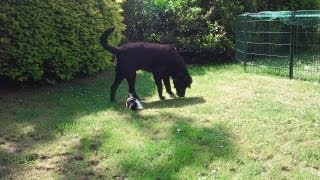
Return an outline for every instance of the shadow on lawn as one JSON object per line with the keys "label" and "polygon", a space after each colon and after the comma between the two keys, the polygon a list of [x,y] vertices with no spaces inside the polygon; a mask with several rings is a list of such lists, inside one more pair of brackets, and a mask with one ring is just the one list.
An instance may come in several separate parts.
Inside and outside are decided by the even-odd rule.
{"label": "shadow on lawn", "polygon": [[[86,115],[100,112],[107,109],[111,109],[116,111],[121,110],[124,103],[111,103],[109,100],[109,91],[114,77],[106,73],[94,78],[90,77],[85,79],[75,80],[73,82],[63,83],[53,87],[45,87],[38,89],[23,89],[12,92],[4,91],[0,96],[0,179],[9,175],[16,169],[19,164],[24,164],[34,160],[34,158],[39,158],[39,155],[31,155],[26,153],[35,147],[55,140],[57,135],[63,133],[67,127],[73,124],[78,119]],[[136,84],[137,90],[142,97],[152,96],[156,88],[151,75],[147,73],[139,73]],[[123,81],[117,92],[117,99],[124,101],[128,93],[127,82]]]}
{"label": "shadow on lawn", "polygon": [[[161,155],[165,153],[163,148],[140,160],[134,158],[142,156],[139,151],[123,152],[114,152],[124,156],[128,153],[132,155],[119,162],[122,171],[113,177],[119,179],[129,175],[139,177],[170,178],[174,176],[185,167],[196,165],[200,162],[210,162],[217,158],[232,158],[234,153],[233,146],[230,141],[228,131],[221,126],[210,128],[193,127],[190,123],[193,119],[168,114],[156,116],[143,116],[125,109],[124,102],[127,95],[127,84],[124,80],[118,90],[117,95],[118,103],[109,103],[109,88],[113,79],[108,75],[66,83],[50,88],[23,90],[17,92],[0,95],[0,178],[8,178],[22,166],[37,160],[53,159],[59,157],[66,160],[60,169],[45,168],[44,171],[54,171],[66,177],[85,177],[105,178],[104,174],[108,173],[108,167],[98,167],[99,163],[104,157],[98,160],[90,159],[90,153],[96,153],[101,152],[101,146],[109,136],[108,132],[96,132],[96,137],[81,137],[80,145],[72,148],[69,153],[63,153],[55,155],[28,154],[34,147],[44,145],[55,140],[57,135],[65,133],[67,127],[83,116],[100,112],[106,109],[110,109],[137,120],[127,122],[142,132],[153,128],[150,119],[155,121],[164,118],[172,120],[182,129],[178,134],[176,127],[171,127],[168,146],[171,154],[162,162]],[[157,101],[143,104],[146,109],[167,107],[171,108],[191,105],[206,102],[202,97],[193,97],[189,98],[180,98],[163,101]],[[155,94],[157,90],[150,73],[140,73],[136,83],[137,91],[141,97],[147,97]],[[145,134],[152,143],[156,143],[160,140],[152,132]],[[152,162],[152,166],[147,165]]]}
{"label": "shadow on lawn", "polygon": [[149,109],[153,109],[170,108],[175,108],[185,106],[190,106],[206,102],[204,98],[202,97],[189,97],[187,98],[179,98],[169,99],[161,101],[157,100],[157,101],[148,102],[144,102],[143,104],[144,108]]}
{"label": "shadow on lawn", "polygon": [[[125,148],[120,145],[116,145],[105,147],[113,133],[111,129],[99,132],[93,137],[85,137],[80,140],[80,146],[75,148],[72,153],[77,157],[70,156],[63,166],[64,178],[79,179],[79,178],[88,179],[124,179],[128,177],[138,179],[177,179],[180,172],[188,173],[189,170],[199,170],[195,175],[199,173],[202,176],[206,176],[210,169],[215,169],[211,166],[215,161],[220,159],[229,160],[236,158],[236,151],[234,145],[231,141],[231,135],[226,127],[222,124],[218,124],[212,127],[205,127],[197,126],[197,120],[191,118],[178,116],[171,114],[166,114],[154,116],[134,114],[129,113],[126,111],[125,115],[129,117],[127,121],[122,122],[119,124],[126,124],[138,131],[145,140],[143,145],[138,147],[134,145],[133,148]],[[159,131],[154,125],[160,121],[171,121],[172,125],[165,130],[168,133],[164,136],[159,136]],[[113,155],[121,158],[111,161],[113,167],[118,167],[119,169],[110,172],[109,166],[98,165],[109,155]],[[89,155],[93,153],[97,155],[98,159],[92,159]],[[133,115],[134,120],[130,118]]]}
{"label": "shadow on lawn", "polygon": [[[162,140],[169,140],[161,145],[166,148],[157,150],[149,155],[149,157],[143,157],[139,151],[131,152],[134,157],[138,157],[135,161],[130,157],[120,162],[122,168],[123,176],[132,176],[139,179],[141,178],[154,179],[178,179],[177,175],[183,171],[185,173],[190,170],[199,169],[199,171],[194,174],[209,175],[207,174],[203,174],[203,169],[207,170],[213,167],[209,167],[215,160],[222,159],[228,160],[236,158],[236,151],[234,146],[231,141],[231,136],[227,129],[221,124],[211,127],[200,127],[195,124],[200,120],[197,120],[186,117],[178,117],[173,114],[167,114],[154,117],[147,116],[140,120],[130,121],[135,126],[142,132],[151,132],[145,136],[149,136],[153,144],[163,143]],[[159,138],[157,134],[160,133],[153,127],[153,123],[149,121],[144,121],[145,118],[156,120],[163,119],[174,122],[170,128],[167,136]]]}

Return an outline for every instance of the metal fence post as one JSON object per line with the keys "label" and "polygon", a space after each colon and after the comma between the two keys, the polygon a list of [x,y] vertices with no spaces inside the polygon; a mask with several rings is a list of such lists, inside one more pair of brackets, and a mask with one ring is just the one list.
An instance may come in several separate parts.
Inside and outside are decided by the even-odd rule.
{"label": "metal fence post", "polygon": [[289,72],[289,78],[291,79],[293,78],[294,60],[294,56],[295,40],[295,33],[294,28],[296,17],[295,19],[296,13],[295,11],[292,11],[291,16],[290,34],[290,55]]}
{"label": "metal fence post", "polygon": [[244,30],[244,40],[245,44],[244,53],[244,69],[246,72],[247,68],[247,46],[248,46],[247,44],[248,40],[246,39],[248,39],[247,35],[248,37],[247,31],[248,25],[247,21],[248,17],[248,13],[245,17],[245,21],[244,25],[245,23]]}

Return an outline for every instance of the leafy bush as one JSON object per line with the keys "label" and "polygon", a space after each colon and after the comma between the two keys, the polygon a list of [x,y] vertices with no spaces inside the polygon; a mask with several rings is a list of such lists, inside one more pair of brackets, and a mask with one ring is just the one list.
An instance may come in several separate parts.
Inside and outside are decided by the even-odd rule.
{"label": "leafy bush", "polygon": [[122,20],[120,5],[111,0],[85,0],[81,1],[73,0],[57,0],[53,1],[47,0],[0,0],[0,76],[19,82],[42,82],[53,83],[57,80],[68,80],[79,74],[92,74],[107,68],[111,57],[101,48],[98,40],[101,33],[108,27],[117,25],[117,32],[114,33],[110,41],[113,44],[117,44],[122,38],[121,32],[124,28]]}
{"label": "leafy bush", "polygon": [[[208,1],[195,0],[191,1],[185,0],[179,0],[175,1],[171,0],[148,0],[144,1],[134,0],[127,0],[124,6],[125,12],[125,23],[127,26],[126,35],[129,40],[136,41],[141,41],[139,40],[173,44],[176,46],[185,58],[188,63],[205,63],[212,62],[216,63],[223,62],[232,58],[234,51],[233,35],[232,34],[230,28],[228,29],[222,24],[222,10],[220,6],[213,7],[212,2]],[[236,11],[230,12],[236,14]]]}
{"label": "leafy bush", "polygon": [[232,59],[234,55],[234,25],[236,16],[244,12],[255,12],[267,10],[282,10],[305,9],[315,9],[320,8],[320,2],[312,0],[281,0],[281,3],[277,2],[280,0],[236,0],[233,1],[227,0],[145,0],[126,0],[124,7],[125,24],[127,24],[126,35],[129,40],[136,41],[148,41],[173,44],[178,47],[188,62],[195,63],[204,63],[211,62],[218,63],[225,62]]}

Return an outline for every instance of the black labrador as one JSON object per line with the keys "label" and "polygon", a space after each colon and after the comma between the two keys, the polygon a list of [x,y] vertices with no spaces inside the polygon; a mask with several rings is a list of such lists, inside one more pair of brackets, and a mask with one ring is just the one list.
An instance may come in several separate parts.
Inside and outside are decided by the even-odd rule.
{"label": "black labrador", "polygon": [[110,101],[115,101],[115,94],[118,87],[124,78],[127,79],[129,87],[129,93],[133,94],[138,100],[139,98],[135,90],[136,70],[144,70],[152,73],[157,87],[159,98],[162,100],[166,98],[162,95],[163,86],[162,88],[162,80],[163,80],[167,93],[174,96],[170,86],[170,77],[172,77],[175,88],[179,97],[184,97],[186,88],[191,87],[192,79],[189,73],[186,65],[182,57],[174,47],[170,45],[166,45],[143,42],[129,43],[119,47],[113,47],[109,45],[107,40],[109,36],[116,28],[109,28],[101,35],[100,40],[102,47],[116,56],[117,61],[115,70],[116,72],[115,79],[111,87],[111,94]]}

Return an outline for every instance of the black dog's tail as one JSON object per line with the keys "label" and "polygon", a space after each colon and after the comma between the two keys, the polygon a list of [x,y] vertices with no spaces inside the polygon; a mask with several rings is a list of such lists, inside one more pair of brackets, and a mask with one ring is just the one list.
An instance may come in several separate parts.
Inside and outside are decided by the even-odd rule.
{"label": "black dog's tail", "polygon": [[100,39],[100,43],[104,49],[105,49],[113,54],[117,55],[118,53],[119,55],[119,49],[115,47],[113,47],[109,45],[107,40],[110,35],[115,29],[115,27],[111,27],[113,28],[110,28],[104,31],[105,32],[101,35]]}

